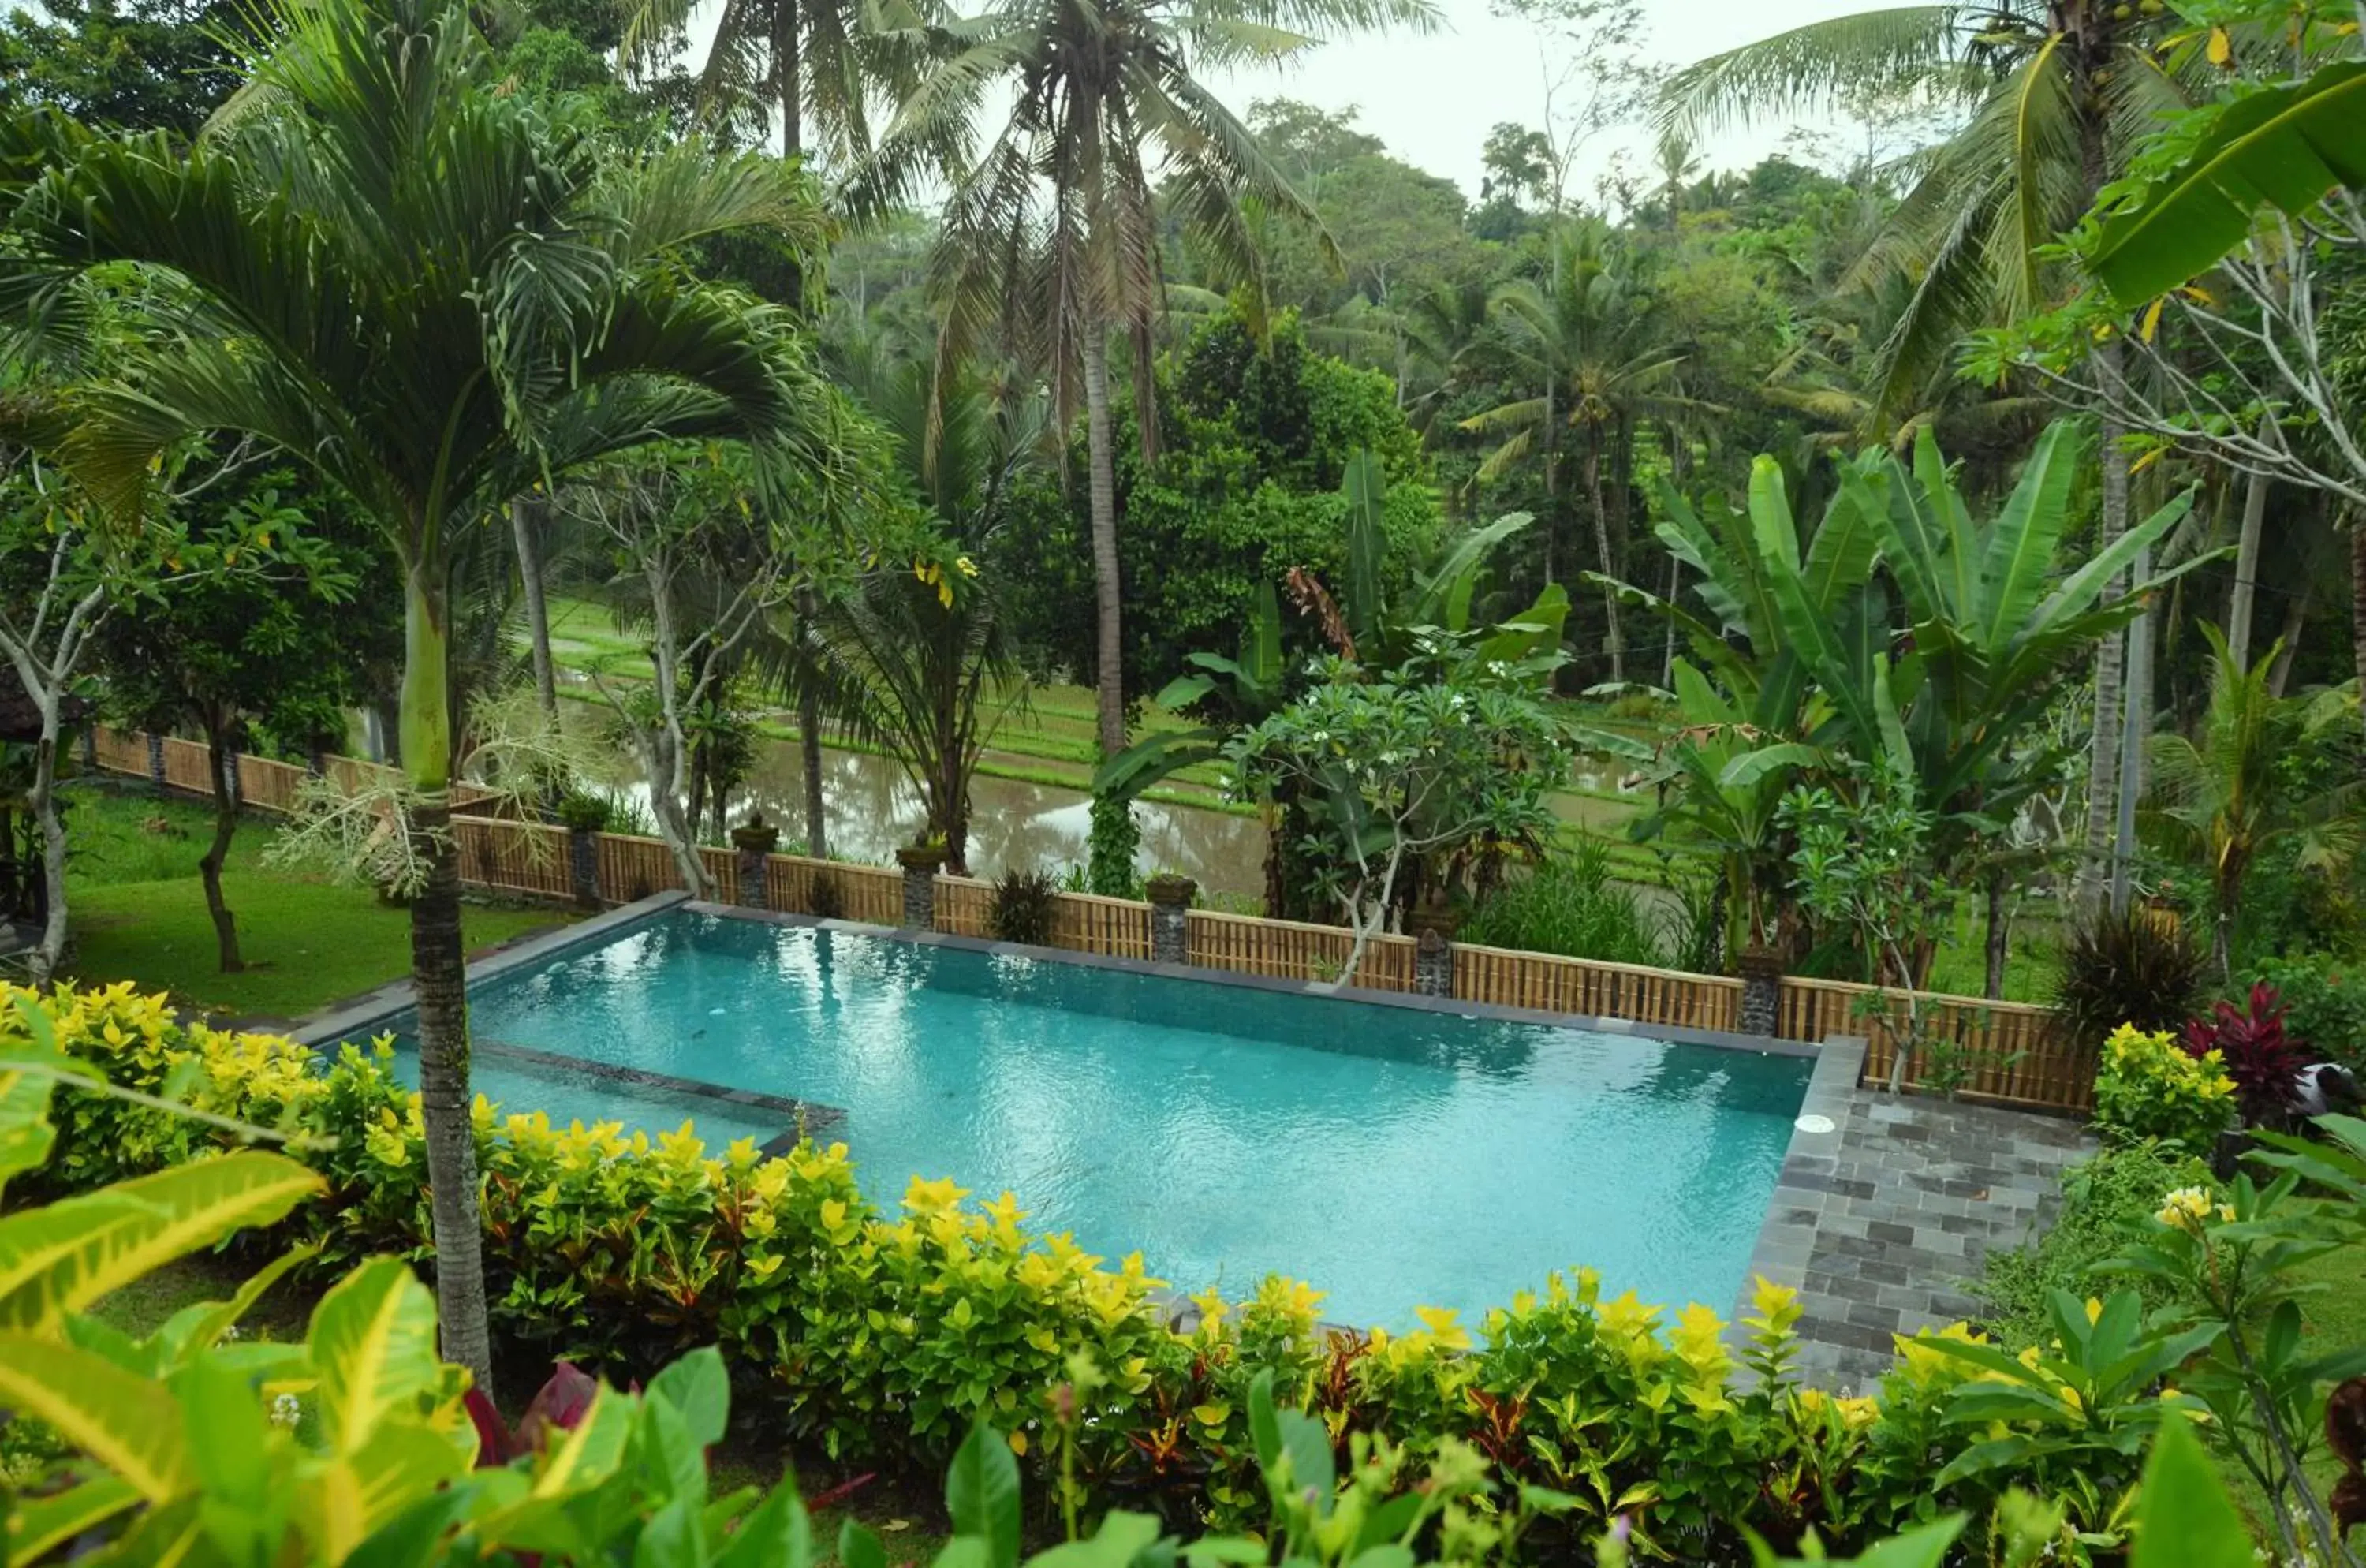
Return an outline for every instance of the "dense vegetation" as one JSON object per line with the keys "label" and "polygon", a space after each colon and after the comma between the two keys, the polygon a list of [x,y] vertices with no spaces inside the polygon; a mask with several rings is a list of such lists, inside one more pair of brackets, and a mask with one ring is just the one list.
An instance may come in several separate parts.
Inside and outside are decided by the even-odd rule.
{"label": "dense vegetation", "polygon": [[[678,1350],[721,1342],[772,1417],[834,1453],[1035,1455],[1067,1512],[1146,1498],[1181,1529],[1248,1528],[1286,1423],[1260,1371],[1301,1393],[1335,1441],[1382,1434],[1473,1496],[1471,1451],[1531,1489],[1483,1549],[1441,1514],[1444,1556],[1509,1555],[1533,1523],[1557,1544],[1856,1542],[1961,1506],[2074,1553],[2110,1552],[2149,1436],[2186,1407],[2266,1499],[2287,1558],[2345,1551],[2293,1447],[2335,1422],[2357,1359],[2301,1352],[2306,1268],[2357,1242],[2355,1123],[2325,1121],[2349,1152],[2315,1154],[2288,1136],[2366,1053],[2366,62],[2355,7],[2333,0],[2012,0],[1842,18],[1697,62],[1672,76],[1638,55],[1633,6],[1504,0],[1535,28],[1564,94],[1487,142],[1477,203],[1377,141],[1346,116],[1277,97],[1236,116],[1208,86],[1328,38],[1436,25],[1422,0],[999,0],[728,7],[702,61],[677,0],[310,0],[241,8],[53,5],[0,25],[0,784],[11,946],[34,984],[0,1028],[0,1158],[127,1235],[205,1184],[252,1175],[264,1196],[218,1224],[283,1226],[355,1270],[325,1297],[303,1354],[318,1376],[299,1471],[325,1498],[369,1472],[445,1546],[479,1495],[438,1489],[461,1370],[492,1387],[496,1337],[649,1375],[651,1395],[579,1428],[670,1470],[584,1507],[651,1521],[635,1550],[694,1562],[707,1519],[698,1436],[720,1429],[713,1363]],[[625,762],[682,883],[711,889],[765,726],[789,723],[826,855],[823,746],[890,759],[920,801],[915,855],[968,868],[974,780],[1031,684],[1091,690],[1089,864],[1097,891],[1138,887],[1144,792],[1217,791],[1266,830],[1266,910],[1373,937],[1425,926],[1598,959],[1838,976],[1891,993],[1898,1083],[1953,1093],[1976,1066],[1919,994],[1943,974],[2026,990],[2040,924],[2059,936],[2060,1044],[2089,1058],[2112,1151],[2073,1193],[2073,1224],[1990,1283],[2018,1360],[1965,1332],[1906,1348],[1876,1403],[1835,1402],[1783,1384],[1794,1303],[1770,1290],[1739,1388],[1720,1325],[1595,1298],[1582,1276],[1471,1327],[1325,1341],[1285,1282],[1187,1335],[1151,1311],[1138,1264],[1117,1272],[923,1182],[899,1220],[862,1203],[844,1162],[493,1122],[471,1101],[455,785],[569,824],[614,819]],[[42,1496],[43,1540],[147,1504],[127,1561],[184,1527],[228,1561],[276,1556],[214,1539],[297,1441],[263,1431],[252,1364],[217,1359],[225,1316],[136,1344],[77,1330],[86,1400],[0,1355],[0,1400],[81,1422],[73,1446],[109,1475]],[[126,992],[51,989],[73,973],[133,968],[188,1000],[265,1004],[377,974],[399,921],[418,999],[421,1092],[281,1043],[189,1032]],[[195,887],[116,873],[145,827],[66,783],[90,712],[205,743],[211,808]],[[242,827],[231,758],[344,745],[357,714],[399,771],[358,786],[316,779],[268,852]],[[1809,111],[1865,132],[1864,155],[1701,167],[1694,139],[1730,119]],[[54,1356],[90,1280],[9,1274],[0,1320]],[[352,1319],[400,1325],[385,1437],[350,1419]],[[221,1497],[192,1492],[181,1408],[254,1439]],[[1576,158],[1616,124],[1656,130],[1657,164],[1577,189]],[[1406,1535],[1364,1563],[1403,1566],[1430,1517],[1391,1470],[1350,1486]],[[1040,934],[1056,867],[1009,867],[996,928]],[[220,1118],[296,1134],[309,1165],[218,1153]],[[401,1268],[361,1253],[434,1258],[439,1359]],[[504,1548],[599,1556],[527,1506]],[[2080,1308],[2107,1232],[2141,1285]],[[2215,1158],[2146,1218],[2146,1160]],[[1628,841],[1613,850],[1562,816],[1581,776]],[[610,624],[571,650],[552,601],[595,604]],[[299,1531],[327,1561],[390,1521]],[[166,919],[203,901],[203,960]]]}

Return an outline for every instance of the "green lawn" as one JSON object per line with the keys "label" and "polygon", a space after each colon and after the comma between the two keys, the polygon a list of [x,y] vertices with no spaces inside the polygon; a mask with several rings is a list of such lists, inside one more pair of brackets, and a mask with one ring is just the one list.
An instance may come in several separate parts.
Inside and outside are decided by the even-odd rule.
{"label": "green lawn", "polygon": [[[274,830],[269,821],[252,817],[242,823],[224,874],[225,898],[237,919],[246,971],[222,975],[197,865],[210,833],[211,813],[196,804],[104,787],[70,789],[73,856],[68,872],[76,978],[93,983],[131,979],[146,989],[168,991],[183,1006],[241,1016],[293,1020],[409,973],[409,916],[365,889],[259,863]],[[463,927],[472,951],[568,919],[553,910],[469,906]]]}

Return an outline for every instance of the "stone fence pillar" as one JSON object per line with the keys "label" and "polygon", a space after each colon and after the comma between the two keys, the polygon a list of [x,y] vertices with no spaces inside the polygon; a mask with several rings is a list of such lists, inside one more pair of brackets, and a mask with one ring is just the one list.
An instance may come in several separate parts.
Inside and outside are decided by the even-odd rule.
{"label": "stone fence pillar", "polygon": [[603,904],[600,884],[598,846],[601,835],[597,829],[569,827],[568,830],[568,846],[570,888],[575,903],[585,909],[598,909]]}
{"label": "stone fence pillar", "polygon": [[1460,923],[1461,912],[1450,906],[1425,904],[1414,908],[1411,924],[1417,942],[1414,962],[1414,993],[1432,998],[1451,998],[1454,994],[1455,957],[1452,939]]}
{"label": "stone fence pillar", "polygon": [[908,846],[896,851],[896,857],[903,873],[903,928],[918,931],[934,931],[935,880],[946,858],[942,844]]}
{"label": "stone fence pillar", "polygon": [[1769,1037],[1776,1036],[1779,1021],[1779,1005],[1782,965],[1780,955],[1772,949],[1756,946],[1743,950],[1736,963],[1743,984],[1738,1027],[1742,1033]]}
{"label": "stone fence pillar", "polygon": [[752,815],[746,824],[733,830],[731,835],[736,853],[737,902],[742,907],[760,910],[768,908],[766,884],[768,856],[776,849],[780,836],[778,828],[766,822],[760,813]]}
{"label": "stone fence pillar", "polygon": [[1151,958],[1156,963],[1189,964],[1189,913],[1198,884],[1188,876],[1161,874],[1149,879],[1145,890],[1151,908]]}

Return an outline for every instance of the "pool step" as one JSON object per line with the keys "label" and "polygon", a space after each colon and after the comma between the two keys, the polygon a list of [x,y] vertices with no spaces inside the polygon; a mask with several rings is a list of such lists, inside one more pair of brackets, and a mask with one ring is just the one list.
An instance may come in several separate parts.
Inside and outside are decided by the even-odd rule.
{"label": "pool step", "polygon": [[793,1150],[801,1135],[819,1141],[844,1127],[845,1110],[763,1092],[732,1088],[480,1037],[472,1042],[474,1052],[484,1057],[514,1065],[581,1075],[696,1101],[708,1100],[738,1108],[779,1113],[786,1123],[783,1131],[761,1145],[759,1152],[772,1157]]}

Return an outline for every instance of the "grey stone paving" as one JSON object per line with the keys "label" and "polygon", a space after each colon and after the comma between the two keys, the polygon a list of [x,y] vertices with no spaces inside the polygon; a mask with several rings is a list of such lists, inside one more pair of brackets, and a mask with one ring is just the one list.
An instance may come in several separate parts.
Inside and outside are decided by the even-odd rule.
{"label": "grey stone paving", "polygon": [[1829,1134],[1794,1137],[1751,1269],[1802,1291],[1800,1376],[1834,1391],[1867,1392],[1893,1360],[1893,1337],[1974,1316],[1977,1304],[1963,1290],[1989,1250],[2014,1245],[2053,1215],[2062,1171],[2094,1147],[2079,1122],[2057,1118],[1850,1087]]}

